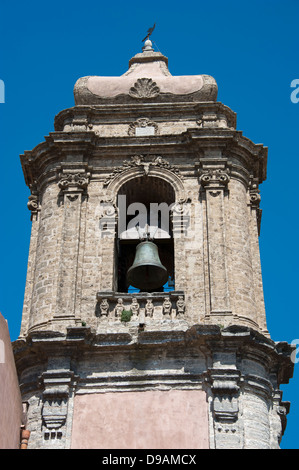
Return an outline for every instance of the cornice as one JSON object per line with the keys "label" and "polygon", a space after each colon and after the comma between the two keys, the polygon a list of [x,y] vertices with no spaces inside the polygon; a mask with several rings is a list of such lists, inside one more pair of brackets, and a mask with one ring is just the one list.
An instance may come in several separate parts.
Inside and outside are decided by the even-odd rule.
{"label": "cornice", "polygon": [[198,146],[202,150],[206,149],[209,150],[217,148],[221,149],[224,156],[229,160],[236,159],[242,164],[249,174],[253,174],[255,179],[257,177],[260,184],[267,178],[267,160],[268,148],[263,146],[262,144],[254,144],[251,140],[244,136],[243,137],[243,132],[231,129],[206,128],[202,129],[188,129],[184,134],[185,140],[191,144],[192,142]]}
{"label": "cornice", "polygon": [[[194,167],[194,160],[200,160],[209,151],[216,149],[220,151],[223,158],[228,160],[238,173],[249,175],[260,183],[266,179],[267,148],[260,144],[255,144],[247,138],[243,136],[242,132],[226,128],[190,128],[185,133],[174,135],[135,136],[113,137],[100,137],[92,131],[54,132],[45,137],[45,142],[38,145],[31,151],[27,151],[20,156],[26,184],[30,187],[35,184],[38,179],[59,164],[70,161],[80,164],[84,162],[93,165],[92,161],[94,157],[99,158],[103,155],[112,159],[116,155],[121,158],[127,159],[129,155],[149,154],[175,158],[180,157],[180,165]],[[106,168],[105,163],[102,168]]]}
{"label": "cornice", "polygon": [[137,347],[139,351],[161,347],[176,354],[179,348],[194,350],[194,346],[212,354],[222,350],[233,351],[237,354],[239,359],[247,358],[250,353],[254,354],[255,359],[265,365],[265,357],[267,357],[268,368],[270,373],[277,373],[278,384],[287,383],[293,374],[294,365],[291,359],[293,346],[285,342],[277,343],[262,334],[251,328],[235,325],[223,329],[217,325],[203,325],[197,324],[186,330],[176,330],[154,331],[140,330],[136,325],[136,331],[130,330],[122,333],[118,332],[102,333],[98,334],[89,327],[69,327],[65,334],[52,331],[40,331],[32,332],[26,337],[21,337],[13,343],[13,348],[16,365],[19,376],[27,367],[38,366],[39,361],[42,365],[48,356],[59,356],[60,350],[75,360],[84,353],[95,354],[135,351]]}
{"label": "cornice", "polygon": [[54,121],[54,127],[55,131],[62,131],[65,125],[70,123],[74,120],[79,119],[84,122],[87,127],[98,121],[99,124],[114,123],[129,124],[132,120],[132,116],[139,117],[143,116],[157,119],[158,120],[166,120],[170,122],[175,121],[183,116],[199,119],[204,112],[212,113],[210,112],[221,113],[227,117],[231,127],[236,128],[236,113],[232,111],[229,107],[220,102],[192,102],[174,103],[148,103],[118,104],[86,105],[79,105],[69,108],[63,110],[56,115]]}

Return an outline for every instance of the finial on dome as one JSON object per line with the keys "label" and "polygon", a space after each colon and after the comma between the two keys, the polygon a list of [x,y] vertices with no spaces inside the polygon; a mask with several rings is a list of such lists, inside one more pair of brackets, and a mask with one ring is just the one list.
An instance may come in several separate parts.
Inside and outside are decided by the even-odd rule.
{"label": "finial on dome", "polygon": [[155,50],[152,47],[152,43],[148,38],[145,42],[143,47],[142,48],[143,52],[152,52]]}

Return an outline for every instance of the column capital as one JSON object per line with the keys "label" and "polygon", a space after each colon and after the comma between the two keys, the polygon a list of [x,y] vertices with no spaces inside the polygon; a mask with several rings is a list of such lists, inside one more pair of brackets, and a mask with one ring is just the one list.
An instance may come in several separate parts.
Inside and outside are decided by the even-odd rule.
{"label": "column capital", "polygon": [[58,185],[61,190],[66,193],[81,192],[85,191],[89,183],[90,177],[90,173],[83,169],[81,170],[73,170],[65,169],[59,174],[59,178]]}
{"label": "column capital", "polygon": [[215,190],[226,189],[228,184],[230,180],[230,168],[228,167],[227,160],[219,157],[217,158],[205,158],[201,160],[199,164],[198,171],[199,181],[203,189],[208,190]]}

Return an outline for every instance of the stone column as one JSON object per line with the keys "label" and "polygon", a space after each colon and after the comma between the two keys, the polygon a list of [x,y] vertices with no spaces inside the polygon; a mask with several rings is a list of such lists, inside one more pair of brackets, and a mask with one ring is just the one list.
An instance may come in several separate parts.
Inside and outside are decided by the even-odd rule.
{"label": "stone column", "polygon": [[269,411],[273,405],[272,404],[272,395],[273,391],[270,381],[255,374],[247,374],[243,386],[243,391],[242,402],[244,430],[244,448],[251,449],[271,449],[270,440],[271,439],[270,432]]}
{"label": "stone column", "polygon": [[249,204],[248,202],[249,210],[249,226],[251,242],[252,264],[253,273],[254,291],[255,300],[257,315],[257,321],[261,329],[265,335],[269,336],[269,333],[267,329],[263,287],[260,256],[259,241],[259,235],[261,216],[260,202],[261,198],[258,186],[258,181],[252,180],[250,185],[249,194]]}
{"label": "stone column", "polygon": [[119,220],[118,215],[118,211],[122,212],[123,211],[122,215],[125,221],[126,206],[117,207],[113,200],[113,198],[108,195],[103,194],[100,203],[101,212],[99,221],[101,238],[100,241],[100,247],[102,263],[101,264],[101,276],[100,289],[110,291],[115,289],[117,285],[117,273],[115,269],[117,253],[116,246],[116,235],[117,225]]}
{"label": "stone column", "polygon": [[[248,207],[248,192],[244,182],[240,179],[232,175],[230,183],[229,203],[228,212],[227,228],[229,251],[228,263],[230,278],[231,300],[234,317],[236,323],[246,325],[254,328],[258,328],[255,283],[257,278],[254,272],[252,251],[253,245],[252,231],[250,229],[251,222]],[[256,269],[258,269],[256,262],[255,264]]]}
{"label": "stone column", "polygon": [[75,320],[76,291],[77,285],[78,260],[80,240],[80,230],[82,221],[81,212],[82,203],[89,180],[90,174],[83,169],[64,169],[60,175],[61,178],[58,185],[61,190],[62,194],[64,208],[59,268],[56,310],[53,320]]}
{"label": "stone column", "polygon": [[219,161],[206,160],[202,164],[202,168],[200,172],[200,183],[205,196],[206,212],[206,233],[208,256],[208,265],[210,301],[208,316],[219,316],[222,322],[224,316],[231,316],[231,311],[227,270],[226,235],[225,201],[229,176],[226,166],[226,162],[219,163]]}
{"label": "stone column", "polygon": [[31,192],[27,205],[28,208],[31,212],[31,223],[32,221],[28,261],[26,283],[24,299],[21,328],[20,335],[26,335],[29,325],[31,306],[32,295],[34,284],[35,265],[36,261],[37,243],[39,227],[39,220],[40,222],[39,213],[40,209],[39,204],[39,196],[36,190]]}
{"label": "stone column", "polygon": [[31,253],[29,262],[31,270],[29,275],[31,280],[27,279],[26,296],[30,310],[30,315],[28,325],[30,332],[39,328],[47,328],[48,322],[52,317],[55,310],[55,303],[57,286],[57,279],[59,259],[59,252],[58,247],[61,234],[61,225],[60,208],[57,203],[57,197],[59,192],[56,184],[53,181],[40,189],[40,210],[37,216],[37,220],[32,220],[33,225],[32,230],[34,235]]}

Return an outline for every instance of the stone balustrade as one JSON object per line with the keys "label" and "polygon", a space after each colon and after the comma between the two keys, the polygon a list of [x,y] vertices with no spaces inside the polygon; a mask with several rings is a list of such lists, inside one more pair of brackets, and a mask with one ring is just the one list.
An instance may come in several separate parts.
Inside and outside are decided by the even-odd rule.
{"label": "stone balustrade", "polygon": [[142,324],[148,319],[183,319],[185,311],[185,296],[183,291],[160,292],[148,293],[121,293],[112,291],[110,292],[97,292],[97,306],[96,313],[99,318],[125,322],[132,321],[137,321]]}

